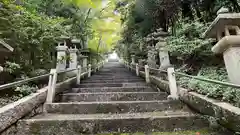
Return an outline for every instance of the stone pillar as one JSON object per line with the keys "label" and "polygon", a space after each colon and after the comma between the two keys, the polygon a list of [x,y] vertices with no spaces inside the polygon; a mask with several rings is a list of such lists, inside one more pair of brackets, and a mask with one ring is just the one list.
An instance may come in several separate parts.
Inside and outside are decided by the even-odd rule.
{"label": "stone pillar", "polygon": [[70,60],[71,58],[69,68],[72,69],[78,68],[77,67],[78,63],[77,58],[77,54],[78,50],[75,46],[75,48],[70,48],[69,50],[70,56]]}
{"label": "stone pillar", "polygon": [[169,54],[167,50],[163,48],[161,48],[160,50],[159,48],[159,53],[160,65],[160,69],[167,69],[170,65],[171,67],[169,56]]}
{"label": "stone pillar", "polygon": [[56,69],[59,71],[67,69],[66,68],[66,53],[68,49],[68,48],[65,43],[62,47],[59,42],[59,45],[56,47],[57,51],[57,62]]}
{"label": "stone pillar", "polygon": [[135,64],[135,55],[131,55],[131,60],[132,58],[131,64]]}
{"label": "stone pillar", "polygon": [[[224,59],[226,68],[227,70],[230,81],[236,84],[240,84],[240,71],[239,73],[240,65],[240,39],[239,42],[239,46],[237,47],[231,47],[227,49],[226,50],[223,54]],[[238,40],[240,37],[239,35]]]}

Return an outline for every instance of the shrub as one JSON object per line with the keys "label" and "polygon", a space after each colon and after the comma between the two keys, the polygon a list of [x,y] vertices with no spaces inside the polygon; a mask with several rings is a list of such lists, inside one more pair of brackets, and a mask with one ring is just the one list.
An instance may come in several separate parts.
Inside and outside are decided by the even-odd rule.
{"label": "shrub", "polygon": [[29,95],[32,93],[35,93],[37,91],[38,87],[34,86],[36,87],[32,86],[26,85],[22,85],[15,88],[16,93],[17,92],[19,92],[19,96],[22,97]]}
{"label": "shrub", "polygon": [[[182,86],[198,92],[199,93],[206,95],[206,96],[215,98],[232,103],[237,106],[240,106],[240,89],[238,89],[222,85],[215,84],[202,81],[194,79],[190,79],[185,77],[182,77],[178,79],[179,81],[178,83]],[[197,76],[205,78],[217,80],[225,82],[228,82],[228,76],[226,71],[225,68],[211,67],[203,67],[199,72]]]}

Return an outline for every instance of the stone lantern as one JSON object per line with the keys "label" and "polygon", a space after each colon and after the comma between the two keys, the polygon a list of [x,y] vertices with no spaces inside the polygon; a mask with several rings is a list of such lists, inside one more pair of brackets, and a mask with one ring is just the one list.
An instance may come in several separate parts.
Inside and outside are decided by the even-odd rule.
{"label": "stone lantern", "polygon": [[229,78],[231,82],[236,84],[240,84],[240,71],[239,73],[240,67],[240,27],[239,29],[240,23],[240,13],[228,13],[228,9],[224,8],[222,8],[218,11],[218,15],[217,17],[210,26],[204,34],[205,39],[206,38],[217,38],[218,42],[212,49],[212,51],[216,54],[223,54],[225,64],[228,74]]}
{"label": "stone lantern", "polygon": [[162,28],[160,28],[155,31],[157,32],[154,32],[148,35],[145,39],[145,41],[149,44],[148,47],[148,65],[155,68],[157,66],[156,62],[157,64],[156,56],[159,55],[159,59],[160,69],[165,69],[170,66],[170,62],[168,52],[166,48],[166,43],[165,38],[170,35],[166,32],[164,32]]}
{"label": "stone lantern", "polygon": [[162,28],[158,29],[156,33],[153,34],[156,35],[158,37],[158,41],[159,41],[156,45],[156,49],[158,50],[159,56],[160,69],[163,69],[164,70],[171,66],[169,56],[168,50],[166,48],[167,43],[166,43],[165,39],[168,35],[169,36],[168,32],[164,32]]}

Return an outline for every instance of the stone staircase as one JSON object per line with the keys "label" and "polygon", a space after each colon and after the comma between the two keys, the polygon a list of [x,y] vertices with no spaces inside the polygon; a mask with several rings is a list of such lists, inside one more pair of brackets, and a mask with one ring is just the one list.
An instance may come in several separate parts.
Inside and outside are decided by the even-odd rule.
{"label": "stone staircase", "polygon": [[[175,133],[190,135],[196,135],[196,132],[208,128],[208,122],[202,119],[197,115],[190,111],[184,104],[179,101],[171,101],[167,100],[167,93],[155,90],[142,79],[134,75],[118,63],[108,63],[97,73],[96,73],[90,78],[81,81],[81,84],[61,94],[61,100],[50,104],[45,104],[45,113],[29,119],[24,119],[19,122],[19,135],[70,135],[91,134],[124,133],[129,133],[150,134],[154,132],[168,132],[170,133],[165,135],[179,135]],[[193,132],[181,133],[187,130],[193,130]],[[205,135],[210,135],[210,133],[206,133]],[[158,133],[162,135],[166,133]]]}

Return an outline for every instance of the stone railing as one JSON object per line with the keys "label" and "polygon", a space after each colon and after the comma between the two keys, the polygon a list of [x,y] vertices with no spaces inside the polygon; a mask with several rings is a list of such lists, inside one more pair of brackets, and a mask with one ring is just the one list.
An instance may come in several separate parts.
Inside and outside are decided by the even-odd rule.
{"label": "stone railing", "polygon": [[[55,95],[61,92],[70,88],[74,83],[80,84],[81,78],[88,77],[90,77],[92,72],[99,70],[102,66],[103,66],[104,62],[99,63],[99,64],[92,66],[90,64],[86,67],[85,67],[78,66],[78,68],[61,71],[57,71],[56,69],[52,69],[50,73],[48,74],[43,75],[15,82],[3,85],[0,86],[0,90],[1,90],[14,87],[18,85],[25,84],[29,82],[38,80],[49,77],[49,79],[48,86],[44,88],[38,90],[37,92],[23,98],[13,103],[7,105],[1,108],[0,109],[0,134],[2,135],[13,134],[8,132],[12,132],[16,129],[16,125],[15,123],[22,118],[27,117],[31,117],[43,112],[43,104],[46,102],[53,102],[55,98]],[[58,75],[67,73],[72,71],[75,75],[72,77],[66,80],[61,82],[57,82],[58,78]],[[86,72],[81,72],[84,68],[88,69],[87,70]]]}
{"label": "stone railing", "polygon": [[[139,64],[132,64],[123,61],[124,65],[130,70],[136,72],[136,75],[145,78],[146,82],[150,83],[167,92],[171,95],[167,97],[172,100],[181,100],[195,110],[202,114],[210,116],[215,118],[216,121],[221,125],[231,130],[236,132],[240,132],[240,108],[234,106],[229,103],[210,98],[204,95],[182,88],[179,86],[177,86],[176,80],[176,76],[182,76],[210,83],[222,85],[235,88],[240,88],[240,85],[209,79],[204,78],[195,76],[193,76],[178,72],[175,72],[173,67],[168,68],[167,70],[163,70],[151,68],[150,69],[148,65],[142,66],[137,65]],[[152,76],[150,73],[152,70],[164,73],[167,75],[167,79],[165,80],[161,77],[159,77],[153,74]],[[142,71],[138,69],[140,69],[145,69]]]}

